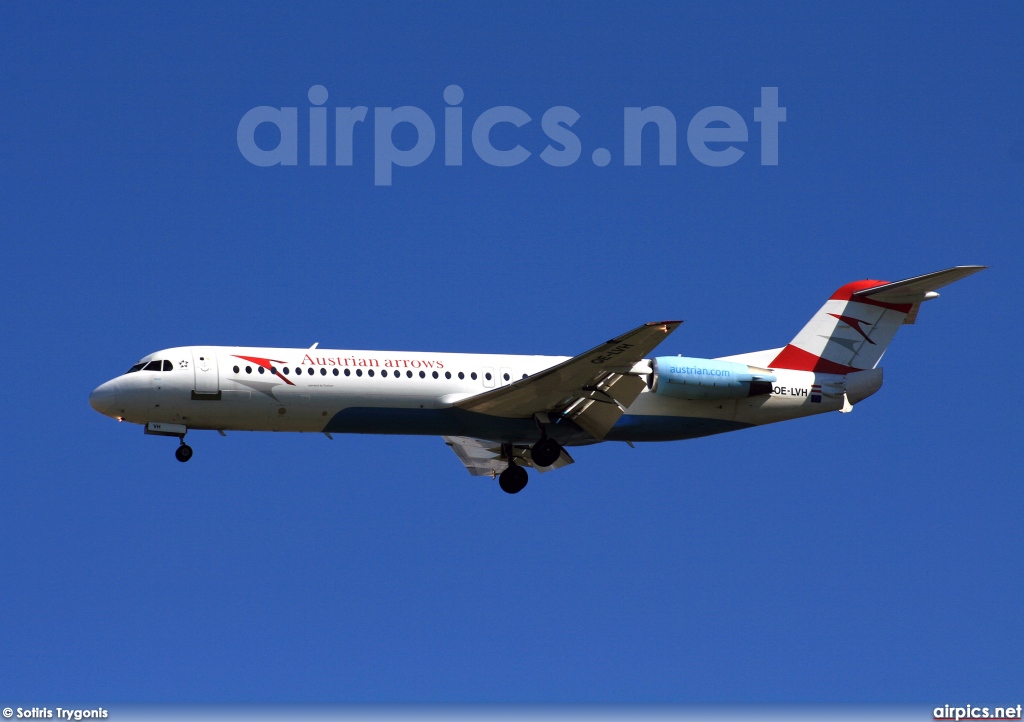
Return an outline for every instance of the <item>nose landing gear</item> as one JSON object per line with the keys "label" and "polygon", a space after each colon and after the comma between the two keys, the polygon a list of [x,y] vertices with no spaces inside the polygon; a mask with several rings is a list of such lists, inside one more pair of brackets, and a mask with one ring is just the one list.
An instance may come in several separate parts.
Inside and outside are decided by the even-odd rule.
{"label": "nose landing gear", "polygon": [[185,444],[182,437],[181,443],[175,452],[175,457],[178,461],[183,463],[189,461],[193,455],[193,450],[189,445]]}
{"label": "nose landing gear", "polygon": [[159,422],[148,422],[144,428],[145,435],[152,435],[168,437],[178,437],[180,446],[175,450],[175,456],[178,461],[183,463],[189,461],[193,455],[193,451],[191,447],[184,443],[184,438],[188,430],[185,425]]}

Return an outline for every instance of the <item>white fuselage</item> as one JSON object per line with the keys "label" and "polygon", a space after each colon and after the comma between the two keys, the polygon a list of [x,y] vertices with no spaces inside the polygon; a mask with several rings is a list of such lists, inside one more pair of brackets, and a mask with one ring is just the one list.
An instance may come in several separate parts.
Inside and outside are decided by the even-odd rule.
{"label": "white fuselage", "polygon": [[[460,435],[506,442],[530,442],[540,437],[535,419],[500,418],[454,408],[455,402],[519,380],[565,361],[567,357],[478,354],[198,346],[172,348],[149,355],[126,373],[96,388],[89,400],[95,409],[109,416],[137,424],[159,423],[176,424],[192,429],[316,432]],[[845,376],[772,368],[777,379],[771,394],[743,399],[693,401],[662,396],[644,390],[603,440],[652,441],[690,438],[840,409],[844,406]],[[598,441],[571,423],[548,431],[567,446]]]}

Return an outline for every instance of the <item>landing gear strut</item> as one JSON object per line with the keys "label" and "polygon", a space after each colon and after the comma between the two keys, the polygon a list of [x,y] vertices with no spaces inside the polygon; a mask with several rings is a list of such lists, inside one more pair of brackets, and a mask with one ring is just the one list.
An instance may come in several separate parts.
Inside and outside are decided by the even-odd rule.
{"label": "landing gear strut", "polygon": [[561,455],[562,451],[561,445],[553,439],[544,437],[534,444],[531,450],[531,457],[535,466],[540,467],[546,467],[555,463]]}
{"label": "landing gear strut", "polygon": [[183,438],[181,443],[175,452],[175,456],[178,461],[183,463],[189,461],[193,455],[193,450],[189,445],[185,444]]}
{"label": "landing gear strut", "polygon": [[525,469],[521,467],[516,463],[515,458],[514,446],[511,444],[503,444],[503,453],[504,457],[507,461],[507,467],[499,476],[499,485],[502,490],[509,494],[515,494],[521,491],[528,484],[528,474]]}
{"label": "landing gear strut", "polygon": [[175,456],[178,461],[183,463],[189,461],[193,455],[193,449],[185,443],[184,439],[188,429],[185,425],[161,422],[148,422],[144,428],[144,434],[151,435],[169,437],[175,437],[179,439],[179,446],[175,452]]}

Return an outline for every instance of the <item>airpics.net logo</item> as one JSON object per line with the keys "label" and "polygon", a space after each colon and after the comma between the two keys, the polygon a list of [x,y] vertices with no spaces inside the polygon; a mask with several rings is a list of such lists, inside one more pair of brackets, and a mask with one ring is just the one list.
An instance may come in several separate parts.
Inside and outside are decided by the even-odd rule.
{"label": "airpics.net logo", "polygon": [[[395,168],[412,168],[425,162],[438,146],[437,126],[429,113],[416,106],[374,107],[371,118],[367,105],[326,107],[330,93],[323,85],[313,85],[306,93],[311,107],[302,111],[308,118],[308,166],[328,166],[329,111],[333,109],[334,166],[353,167],[356,154],[353,149],[358,139],[366,139],[372,123],[374,185],[392,186]],[[526,163],[535,153],[522,145],[509,131],[522,128],[535,120],[525,110],[504,104],[486,109],[474,119],[465,118],[461,105],[466,95],[459,85],[449,85],[443,92],[442,144],[445,167],[463,166],[465,137],[464,128],[468,128],[472,150],[483,163],[501,169]],[[245,159],[259,167],[299,165],[300,108],[256,106],[244,114],[237,126],[237,146]],[[750,130],[744,115],[727,106],[708,106],[691,116],[685,128],[686,143],[692,158],[708,167],[727,167],[740,161],[747,152],[739,145],[749,143]],[[619,159],[624,167],[643,165],[642,140],[646,125],[656,128],[658,166],[677,165],[677,118],[667,107],[654,105],[645,107],[623,107],[621,155],[616,158],[608,147],[595,147],[589,154],[594,165],[602,168]],[[559,105],[547,109],[540,117],[540,126],[548,142],[537,154],[542,163],[555,168],[571,166],[582,158],[585,145],[572,129],[582,116],[570,106]],[[751,120],[759,126],[760,165],[771,166],[779,164],[779,125],[786,121],[786,108],[778,105],[778,87],[760,87],[760,105],[753,108]],[[395,131],[404,139],[416,138],[413,143],[395,143]],[[497,134],[503,142],[494,142]]]}

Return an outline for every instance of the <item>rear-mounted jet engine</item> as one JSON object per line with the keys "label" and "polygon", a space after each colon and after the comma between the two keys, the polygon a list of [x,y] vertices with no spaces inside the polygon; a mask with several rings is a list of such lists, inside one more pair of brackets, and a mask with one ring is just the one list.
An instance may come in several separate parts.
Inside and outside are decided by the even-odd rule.
{"label": "rear-mounted jet engine", "polygon": [[777,377],[767,370],[734,362],[683,357],[658,357],[653,360],[653,373],[649,376],[650,389],[655,394],[691,400],[715,400],[744,398],[770,394]]}

